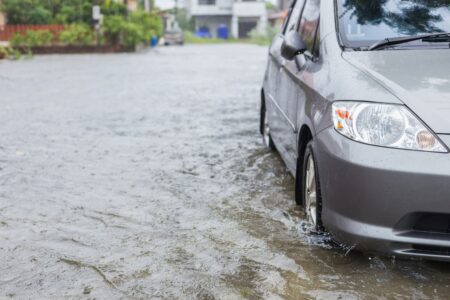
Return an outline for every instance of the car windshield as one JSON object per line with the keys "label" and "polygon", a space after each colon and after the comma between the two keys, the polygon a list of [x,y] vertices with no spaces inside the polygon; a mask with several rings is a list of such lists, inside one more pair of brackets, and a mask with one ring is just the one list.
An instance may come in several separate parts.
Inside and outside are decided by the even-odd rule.
{"label": "car windshield", "polygon": [[367,47],[378,41],[388,38],[404,37],[427,34],[450,32],[450,0],[337,0],[338,7],[339,29],[340,35],[344,46],[352,48]]}

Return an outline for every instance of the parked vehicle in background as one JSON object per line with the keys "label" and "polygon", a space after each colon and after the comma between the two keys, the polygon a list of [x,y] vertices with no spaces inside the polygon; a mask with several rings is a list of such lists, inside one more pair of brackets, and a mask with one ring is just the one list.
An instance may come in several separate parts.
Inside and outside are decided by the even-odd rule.
{"label": "parked vehicle in background", "polygon": [[425,1],[403,0],[369,1],[370,5],[348,0],[323,1],[317,0],[295,0],[279,35],[274,39],[269,52],[269,59],[261,94],[261,117],[260,128],[265,145],[271,149],[277,149],[291,173],[295,176],[296,188],[295,201],[303,206],[307,218],[317,231],[326,230],[339,242],[353,248],[391,255],[426,258],[450,261],[450,48],[450,8],[447,0]]}
{"label": "parked vehicle in background", "polygon": [[174,29],[175,30],[166,30],[164,34],[164,44],[167,45],[183,45],[184,43],[184,35],[182,31]]}

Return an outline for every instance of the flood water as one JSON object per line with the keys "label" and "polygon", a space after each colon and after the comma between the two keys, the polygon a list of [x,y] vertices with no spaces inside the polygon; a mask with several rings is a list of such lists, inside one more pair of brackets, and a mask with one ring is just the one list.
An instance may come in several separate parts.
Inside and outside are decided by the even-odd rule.
{"label": "flood water", "polygon": [[267,56],[267,48],[250,45],[211,45],[201,46],[170,47],[134,54],[100,55],[40,56],[28,60],[0,63],[0,298],[37,299],[341,299],[448,299],[450,294],[450,264],[438,262],[404,261],[370,256],[333,247],[327,238],[311,235],[302,220],[301,209],[293,204],[293,181],[278,155],[264,150],[258,131],[259,91]]}

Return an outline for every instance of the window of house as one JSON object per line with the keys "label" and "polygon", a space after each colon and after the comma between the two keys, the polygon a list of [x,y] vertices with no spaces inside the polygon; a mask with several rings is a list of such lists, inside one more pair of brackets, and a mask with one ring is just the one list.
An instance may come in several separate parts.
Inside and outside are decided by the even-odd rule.
{"label": "window of house", "polygon": [[300,24],[298,31],[306,44],[309,52],[314,55],[318,55],[318,47],[319,41],[315,43],[318,32],[320,12],[320,0],[307,0],[305,5],[301,19]]}
{"label": "window of house", "polygon": [[198,4],[201,5],[214,5],[216,4],[216,0],[198,0]]}

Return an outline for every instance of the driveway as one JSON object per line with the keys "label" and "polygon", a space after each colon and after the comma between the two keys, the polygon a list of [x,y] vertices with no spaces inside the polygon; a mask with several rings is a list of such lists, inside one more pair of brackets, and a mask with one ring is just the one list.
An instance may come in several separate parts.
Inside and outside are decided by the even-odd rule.
{"label": "driveway", "polygon": [[0,298],[23,298],[170,299],[350,299],[355,298],[446,299],[450,293],[450,264],[406,261],[367,256],[336,247],[325,237],[310,235],[293,200],[293,181],[278,156],[263,149],[258,130],[259,88],[262,80],[267,52],[265,47],[237,44],[171,47],[135,54],[99,55],[37,56],[30,60],[0,62]]}

